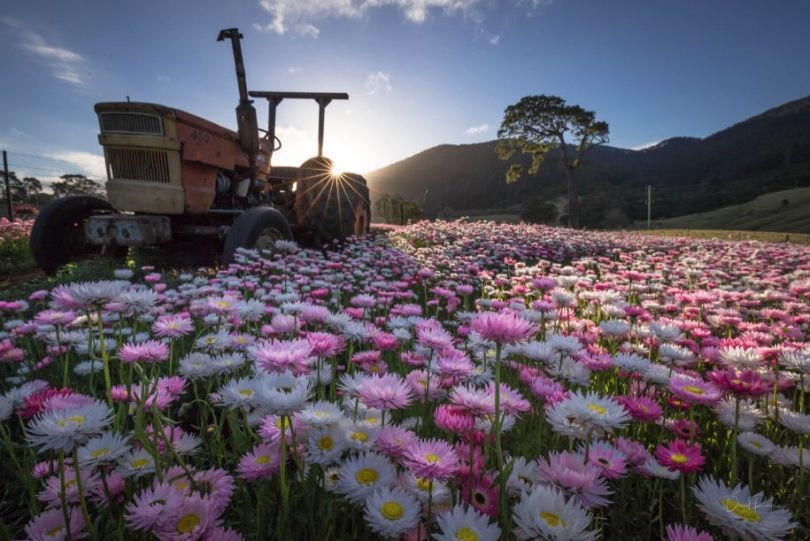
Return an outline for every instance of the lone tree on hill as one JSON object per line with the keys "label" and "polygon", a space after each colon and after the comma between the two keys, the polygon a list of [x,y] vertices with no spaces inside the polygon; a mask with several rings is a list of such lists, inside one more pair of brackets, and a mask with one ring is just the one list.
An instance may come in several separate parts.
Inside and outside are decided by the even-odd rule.
{"label": "lone tree on hill", "polygon": [[[531,155],[532,161],[528,174],[536,174],[549,151],[559,147],[567,178],[569,206],[568,219],[569,227],[580,228],[580,214],[576,170],[580,167],[583,155],[592,148],[608,142],[609,128],[607,122],[595,120],[595,112],[586,110],[579,106],[566,104],[565,100],[557,96],[525,96],[518,103],[507,107],[499,129],[497,150],[501,159],[508,160],[518,151]],[[523,173],[523,165],[511,164],[506,176],[507,182],[516,182]]]}

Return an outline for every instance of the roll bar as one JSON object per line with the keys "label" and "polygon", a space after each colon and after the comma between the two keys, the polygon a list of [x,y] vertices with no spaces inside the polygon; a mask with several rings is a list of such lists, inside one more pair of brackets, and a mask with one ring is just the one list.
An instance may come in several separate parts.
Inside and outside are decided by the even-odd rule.
{"label": "roll bar", "polygon": [[268,91],[250,91],[248,96],[256,98],[265,98],[268,102],[268,138],[272,141],[275,136],[276,118],[276,110],[278,105],[285,99],[313,99],[318,103],[319,107],[318,150],[318,157],[323,156],[324,121],[325,123],[325,109],[332,100],[348,100],[350,96],[346,93],[302,92]]}

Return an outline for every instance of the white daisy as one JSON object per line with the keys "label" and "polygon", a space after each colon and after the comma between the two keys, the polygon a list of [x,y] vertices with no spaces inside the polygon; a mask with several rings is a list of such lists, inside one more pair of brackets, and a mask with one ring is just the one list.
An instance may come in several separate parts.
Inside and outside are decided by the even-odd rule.
{"label": "white daisy", "polygon": [[413,496],[399,488],[383,487],[373,493],[366,499],[364,516],[371,529],[384,538],[396,538],[416,527],[420,520],[421,506]]}
{"label": "white daisy", "polygon": [[776,448],[775,444],[767,438],[757,433],[750,431],[740,432],[737,438],[741,447],[755,455],[764,456],[769,456]]}
{"label": "white daisy", "polygon": [[500,537],[500,528],[495,524],[490,523],[488,517],[479,513],[471,506],[456,505],[450,510],[438,515],[436,521],[441,533],[434,533],[433,538],[437,541],[462,541],[466,540],[477,541],[497,541]]}
{"label": "white daisy", "polygon": [[573,498],[566,500],[565,496],[554,487],[538,485],[530,492],[521,493],[520,501],[514,506],[513,515],[515,526],[514,534],[521,540],[542,539],[560,541],[564,540],[577,541],[593,541],[596,537],[598,532],[587,530],[591,522],[591,515]]}
{"label": "white daisy", "polygon": [[118,434],[111,432],[104,432],[100,436],[91,439],[77,451],[80,466],[94,466],[110,462],[115,462],[129,451],[130,447],[126,438]]}
{"label": "white daisy", "polygon": [[806,415],[790,410],[783,410],[779,412],[779,421],[782,425],[797,434],[803,434],[805,435],[810,434],[810,415]]}
{"label": "white daisy", "polygon": [[260,382],[253,378],[239,378],[237,379],[232,379],[219,389],[215,396],[212,394],[211,401],[233,409],[249,409],[258,403],[258,394],[260,391]]}
{"label": "white daisy", "polygon": [[680,475],[680,472],[676,470],[671,470],[657,462],[655,458],[649,457],[638,469],[643,473],[650,476],[664,479],[673,480],[678,479]]}
{"label": "white daisy", "polygon": [[728,537],[737,536],[744,541],[774,541],[784,538],[797,526],[788,510],[774,507],[772,498],[766,498],[761,492],[751,496],[748,486],[738,485],[729,489],[723,481],[704,476],[692,490],[709,522],[721,528]]}
{"label": "white daisy", "polygon": [[91,403],[85,405],[58,410],[50,410],[38,416],[26,430],[27,437],[33,446],[38,447],[40,452],[53,449],[69,452],[78,444],[83,443],[89,436],[100,433],[112,420],[113,412],[104,402],[96,400]]}
{"label": "white daisy", "polygon": [[337,462],[340,458],[347,445],[345,437],[342,431],[333,426],[322,426],[308,432],[307,462],[322,465],[328,465]]}
{"label": "white daisy", "polygon": [[304,424],[315,427],[335,425],[344,419],[342,411],[334,403],[327,401],[318,401],[311,404],[298,414],[298,419]]}
{"label": "white daisy", "polygon": [[612,360],[613,364],[620,369],[628,372],[641,374],[645,373],[652,363],[648,358],[642,356],[634,353],[618,353]]}
{"label": "white daisy", "polygon": [[138,478],[146,475],[155,472],[155,464],[152,455],[144,449],[137,449],[129,452],[118,460],[118,464],[116,468],[116,472],[125,478],[133,477]]}
{"label": "white daisy", "polygon": [[[738,425],[738,429],[742,431],[753,431],[765,418],[764,414],[759,410],[754,402],[744,399],[740,401],[739,416],[737,417]],[[719,402],[715,405],[714,409],[719,421],[729,427],[735,426],[735,415],[736,409],[735,400],[730,398]]]}
{"label": "white daisy", "polygon": [[259,404],[278,414],[289,414],[304,408],[311,392],[311,384],[306,377],[297,377],[288,371],[281,373],[275,373],[263,374],[259,381],[257,400]]}
{"label": "white daisy", "polygon": [[367,452],[348,459],[341,466],[335,489],[338,493],[342,494],[354,503],[361,503],[377,489],[391,485],[395,477],[396,471],[394,465],[386,458],[374,452]]}
{"label": "white daisy", "polygon": [[219,371],[211,356],[205,353],[197,352],[191,352],[180,360],[178,370],[179,374],[191,380],[195,380],[200,379],[214,375]]}
{"label": "white daisy", "polygon": [[4,396],[0,396],[0,422],[7,420],[11,415],[13,411],[14,405],[12,401]]}
{"label": "white daisy", "polygon": [[407,472],[403,474],[401,479],[404,486],[413,496],[423,504],[427,504],[430,499],[434,505],[440,505],[448,502],[451,498],[451,493],[446,483],[438,480],[432,480],[417,477],[412,472]]}

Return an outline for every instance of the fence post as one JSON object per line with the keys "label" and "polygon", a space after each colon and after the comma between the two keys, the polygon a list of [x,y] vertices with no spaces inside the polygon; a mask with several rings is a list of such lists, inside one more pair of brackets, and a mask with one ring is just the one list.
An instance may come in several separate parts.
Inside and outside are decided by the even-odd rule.
{"label": "fence post", "polygon": [[10,221],[15,221],[10,184],[10,180],[9,175],[7,157],[7,151],[3,149],[3,165],[6,195],[8,215]]}

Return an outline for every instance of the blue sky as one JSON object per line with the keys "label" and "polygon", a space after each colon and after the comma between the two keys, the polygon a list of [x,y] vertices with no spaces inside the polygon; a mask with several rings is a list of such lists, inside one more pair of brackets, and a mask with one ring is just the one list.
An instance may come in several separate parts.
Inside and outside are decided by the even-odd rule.
{"label": "blue sky", "polygon": [[[766,109],[810,94],[810,39],[807,34],[810,1],[691,0],[293,0],[31,1],[6,2],[0,21],[0,119],[0,147],[10,150],[11,169],[45,178],[65,168],[99,176],[103,170],[93,103],[101,101],[149,101],[180,108],[233,128],[237,91],[230,48],[214,40],[220,28],[239,26],[246,38],[243,43],[249,88],[259,90],[347,91],[351,101],[334,103],[327,109],[325,153],[347,169],[365,172],[441,143],[470,143],[494,139],[504,108],[526,94],[556,94],[594,111],[611,125],[611,145],[632,148],[677,135],[704,136]],[[285,145],[275,164],[297,164],[316,151],[317,109],[313,102],[283,103],[279,111],[279,133]],[[74,164],[36,160],[19,153],[47,156]],[[260,119],[266,118],[264,104],[258,104]]]}

